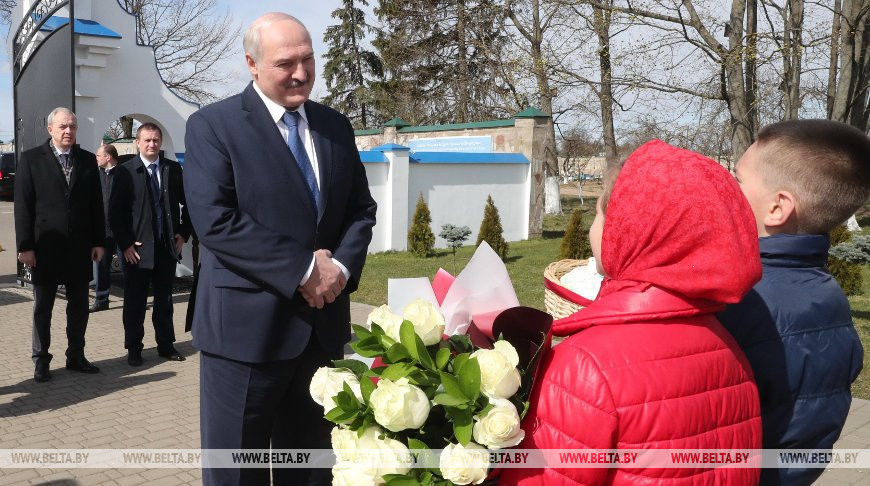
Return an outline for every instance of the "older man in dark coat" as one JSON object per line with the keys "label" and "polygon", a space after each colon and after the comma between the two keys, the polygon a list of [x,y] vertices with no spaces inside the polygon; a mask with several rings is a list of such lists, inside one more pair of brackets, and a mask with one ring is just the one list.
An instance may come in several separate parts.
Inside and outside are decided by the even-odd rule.
{"label": "older man in dark coat", "polygon": [[15,182],[15,222],[18,259],[31,270],[34,293],[33,349],[32,356],[35,363],[35,380],[42,383],[51,379],[49,364],[52,356],[49,352],[51,316],[58,286],[64,284],[67,298],[67,334],[66,369],[85,373],[98,373],[98,369],[84,357],[85,333],[88,320],[88,284],[92,275],[92,261],[101,260],[104,250],[105,231],[102,197],[95,155],[76,145],[77,120],[75,114],[66,108],[58,107],[47,116],[47,127],[51,138],[44,144],[24,152],[18,166]]}

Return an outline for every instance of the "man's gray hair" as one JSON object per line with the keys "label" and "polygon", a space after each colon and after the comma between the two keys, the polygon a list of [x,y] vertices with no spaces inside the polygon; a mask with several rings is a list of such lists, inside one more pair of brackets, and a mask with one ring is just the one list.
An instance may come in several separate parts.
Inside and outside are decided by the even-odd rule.
{"label": "man's gray hair", "polygon": [[256,19],[252,23],[246,30],[243,37],[243,49],[245,53],[250,55],[255,61],[259,62],[261,54],[261,29],[268,26],[277,21],[282,20],[292,20],[303,28],[311,39],[310,34],[305,26],[300,20],[293,16],[285,13],[277,12],[269,12]]}
{"label": "man's gray hair", "polygon": [[56,115],[61,113],[69,115],[73,117],[77,123],[77,118],[75,114],[69,108],[63,107],[57,107],[51,111],[47,117],[47,125],[51,125],[55,116]]}

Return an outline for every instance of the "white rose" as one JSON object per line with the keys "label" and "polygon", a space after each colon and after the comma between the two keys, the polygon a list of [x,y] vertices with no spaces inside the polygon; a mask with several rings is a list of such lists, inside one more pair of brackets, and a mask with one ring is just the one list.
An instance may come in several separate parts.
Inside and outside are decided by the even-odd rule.
{"label": "white rose", "polygon": [[460,444],[450,444],[442,450],[439,460],[439,466],[444,478],[458,485],[479,484],[485,480],[490,464],[489,451],[476,443],[470,442],[464,447]]}
{"label": "white rose", "polygon": [[401,378],[395,382],[383,378],[378,381],[377,388],[372,392],[369,402],[374,411],[375,418],[378,423],[390,431],[395,432],[407,429],[418,429],[423,425],[428,416],[431,406],[429,399],[421,389],[409,383],[407,378]]}
{"label": "white rose", "polygon": [[339,462],[351,461],[354,457],[352,453],[356,451],[359,447],[359,442],[357,432],[339,426],[335,426],[331,432],[331,446]]}
{"label": "white rose", "polygon": [[490,398],[489,402],[494,406],[485,416],[476,416],[473,428],[473,437],[476,442],[484,445],[490,449],[499,449],[513,447],[519,444],[526,435],[520,426],[520,418],[515,406],[509,400],[498,398]]}
{"label": "white rose", "polygon": [[402,317],[392,312],[388,305],[384,304],[376,308],[368,315],[365,327],[370,330],[373,323],[378,325],[385,331],[386,335],[390,337],[396,341],[400,341],[399,333],[400,327],[404,320]]}
{"label": "white rose", "polygon": [[[360,438],[356,432],[340,427],[335,427],[331,432],[332,448],[338,459],[338,463],[347,465],[339,471],[343,474],[349,470],[357,472],[363,476],[373,478],[374,484],[383,484],[383,476],[389,474],[405,474],[410,470],[411,460],[410,452],[404,444],[396,440],[385,437],[381,438],[383,431],[378,427],[371,426],[367,428]],[[334,477],[337,470],[333,469]]]}
{"label": "white rose", "polygon": [[370,469],[365,466],[347,462],[338,462],[332,469],[333,481],[332,486],[372,486],[384,484],[383,479],[379,476],[375,476]]}
{"label": "white rose", "polygon": [[312,397],[315,402],[324,407],[327,412],[331,410],[335,407],[335,403],[333,399],[343,388],[344,382],[349,385],[357,399],[361,401],[363,400],[358,379],[351,371],[343,368],[322,367],[317,370],[312,378],[309,389]]}
{"label": "white rose", "polygon": [[[379,461],[378,472],[381,477],[388,474],[406,474],[410,469],[412,462],[410,451],[402,442],[386,437],[379,439],[375,443],[379,452]],[[368,448],[365,442],[361,442],[364,448]]]}
{"label": "white rose", "polygon": [[472,353],[470,357],[477,358],[481,372],[481,388],[484,394],[492,398],[510,398],[517,392],[521,383],[521,376],[516,367],[520,361],[516,351],[511,344],[506,341],[496,341],[492,350],[480,349]]}
{"label": "white rose", "polygon": [[408,304],[403,311],[403,317],[413,324],[415,332],[421,339],[425,346],[436,344],[440,341],[444,331],[445,323],[443,316],[440,312],[431,302],[417,298]]}

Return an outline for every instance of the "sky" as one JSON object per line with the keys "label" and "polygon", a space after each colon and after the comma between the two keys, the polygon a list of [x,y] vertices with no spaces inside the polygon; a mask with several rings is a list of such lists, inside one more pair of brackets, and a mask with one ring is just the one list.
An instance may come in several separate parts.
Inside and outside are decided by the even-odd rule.
{"label": "sky", "polygon": [[[334,22],[330,13],[341,5],[341,0],[319,0],[315,1],[305,0],[217,0],[218,8],[229,13],[235,22],[244,28],[263,13],[274,11],[284,11],[299,18],[308,28],[312,36],[314,49],[318,55],[317,76],[312,97],[319,98],[325,91],[325,85],[320,75],[324,62],[322,58],[326,51],[323,41],[323,35],[327,27]],[[1,26],[0,37],[3,41],[3,47],[0,53],[0,140],[7,141],[13,137],[13,103],[12,80],[9,57],[6,47],[9,26]],[[235,55],[220,67],[227,80],[223,92],[217,93],[226,96],[241,91],[250,79],[244,60],[241,45],[241,39],[238,40]]]}

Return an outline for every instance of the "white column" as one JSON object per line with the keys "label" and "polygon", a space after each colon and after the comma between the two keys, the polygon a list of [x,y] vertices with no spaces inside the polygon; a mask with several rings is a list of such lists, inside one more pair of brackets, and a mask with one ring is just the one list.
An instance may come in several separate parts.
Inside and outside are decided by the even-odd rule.
{"label": "white column", "polygon": [[409,175],[409,162],[410,148],[390,143],[372,150],[382,150],[389,163],[389,168],[387,180],[388,206],[383,213],[386,217],[387,240],[389,249],[403,251],[407,249],[407,239],[409,215],[408,181]]}

